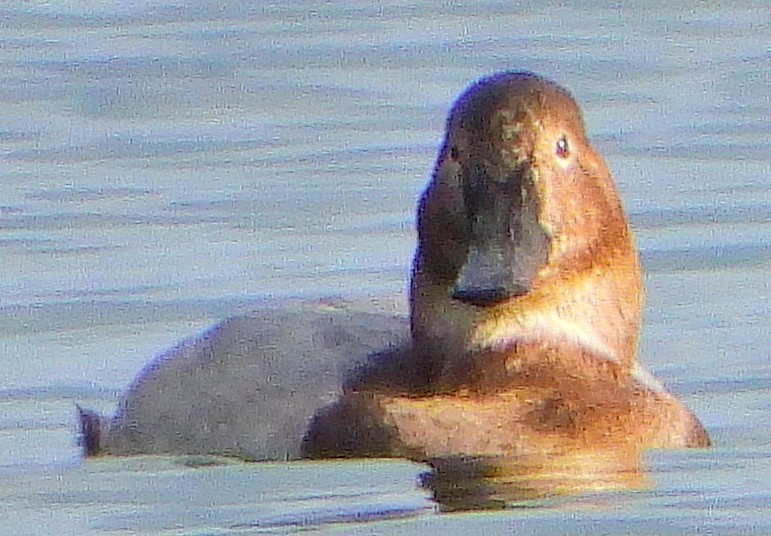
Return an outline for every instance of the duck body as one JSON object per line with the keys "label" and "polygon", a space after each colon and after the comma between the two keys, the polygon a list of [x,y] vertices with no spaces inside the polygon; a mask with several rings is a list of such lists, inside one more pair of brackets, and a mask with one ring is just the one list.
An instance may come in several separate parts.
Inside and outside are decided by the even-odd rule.
{"label": "duck body", "polygon": [[332,403],[343,393],[343,381],[350,370],[362,365],[368,355],[388,351],[393,346],[405,346],[409,334],[406,318],[384,311],[361,311],[355,305],[338,302],[334,305],[314,303],[294,304],[279,308],[264,308],[247,315],[230,318],[177,345],[151,360],[137,376],[120,400],[114,416],[105,418],[92,411],[78,408],[81,427],[80,439],[86,456],[177,455],[223,455],[251,461],[297,459],[301,457],[302,438],[315,412]]}
{"label": "duck body", "polygon": [[[651,448],[705,447],[710,437],[693,414],[643,369],[636,359],[643,295],[640,263],[630,227],[607,166],[588,140],[579,107],[569,93],[556,84],[529,72],[506,72],[481,79],[459,97],[449,116],[432,179],[419,201],[417,215],[418,242],[411,276],[409,329],[406,319],[384,319],[337,315],[332,322],[335,333],[347,333],[335,344],[315,348],[329,321],[320,316],[305,326],[302,317],[271,323],[272,340],[254,338],[247,331],[264,328],[242,323],[234,337],[232,325],[214,335],[228,344],[216,346],[205,336],[159,360],[140,375],[110,422],[84,411],[81,416],[87,452],[119,454],[154,452],[233,454],[252,459],[355,457],[404,457],[432,465],[437,470],[433,483],[437,497],[451,503],[461,480],[495,482],[504,495],[542,495],[573,482],[578,490],[603,483],[626,486],[640,476],[640,451]],[[205,408],[197,415],[186,411],[159,420],[157,409],[167,405],[172,392],[173,406]],[[180,384],[172,373],[181,362],[187,382],[183,392],[157,382]],[[249,340],[248,360],[231,342]],[[187,443],[165,441],[164,437],[192,437]],[[211,397],[234,386],[231,397]],[[482,488],[470,483],[471,496]]]}

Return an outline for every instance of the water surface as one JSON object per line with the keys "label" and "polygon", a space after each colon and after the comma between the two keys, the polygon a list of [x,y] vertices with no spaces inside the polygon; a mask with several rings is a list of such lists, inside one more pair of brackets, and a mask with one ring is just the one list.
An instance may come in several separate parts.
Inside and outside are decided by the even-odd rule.
{"label": "water surface", "polygon": [[[768,153],[771,24],[766,3],[746,1],[727,6],[650,3],[638,8],[594,4],[533,6],[494,2],[437,8],[433,3],[352,6],[319,3],[264,7],[246,2],[116,6],[95,2],[3,5],[0,9],[0,105],[0,438],[0,532],[18,534],[62,533],[245,534],[313,528],[324,533],[523,533],[760,534],[771,532],[771,511],[768,418],[771,383],[768,351],[771,190]],[[230,315],[286,300],[336,296],[363,301],[375,296],[402,304],[414,242],[413,204],[428,179],[451,101],[472,80],[500,69],[534,69],[571,89],[583,106],[590,134],[614,173],[642,250],[648,295],[640,358],[699,415],[716,442],[710,451],[652,453],[647,460],[650,490],[545,501],[501,512],[436,515],[418,477],[425,468],[404,462],[236,464],[183,459],[81,460],[74,439],[76,401],[111,413],[118,396],[150,356]]]}

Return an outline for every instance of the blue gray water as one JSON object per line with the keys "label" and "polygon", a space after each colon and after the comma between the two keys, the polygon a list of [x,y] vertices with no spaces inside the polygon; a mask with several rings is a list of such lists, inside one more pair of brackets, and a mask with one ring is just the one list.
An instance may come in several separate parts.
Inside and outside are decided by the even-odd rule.
{"label": "blue gray water", "polygon": [[[771,179],[767,142],[771,134],[771,27],[767,1],[679,6],[661,2],[638,7],[491,2],[465,6],[415,2],[385,6],[318,2],[270,6],[237,1],[185,3],[8,3],[0,6],[0,493],[0,533],[244,534],[312,529],[325,533],[507,533],[766,534],[771,532],[771,466],[769,337],[771,264]],[[374,462],[208,465],[207,460],[148,458],[81,462],[74,438],[76,401],[111,413],[119,394],[151,356],[223,318],[270,303],[335,296],[365,301],[375,297],[403,308],[413,242],[414,201],[427,181],[451,101],[470,81],[500,69],[530,69],[549,76],[572,90],[583,106],[591,137],[610,164],[634,226],[646,270],[647,301],[640,359],[695,410],[716,441],[710,451],[651,453],[647,461],[650,490],[548,501],[502,512],[438,515],[418,481],[424,468],[404,462]]]}

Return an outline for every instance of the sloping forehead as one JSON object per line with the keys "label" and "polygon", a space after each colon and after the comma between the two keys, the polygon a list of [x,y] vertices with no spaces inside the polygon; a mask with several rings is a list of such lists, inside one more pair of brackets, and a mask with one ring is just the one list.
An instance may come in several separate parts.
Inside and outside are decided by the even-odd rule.
{"label": "sloping forehead", "polygon": [[569,92],[555,83],[537,75],[527,72],[507,72],[481,79],[466,90],[457,100],[450,115],[448,127],[469,129],[486,128],[491,119],[502,112],[513,115],[524,114],[538,118],[545,123],[561,123],[583,131],[583,121],[579,107]]}

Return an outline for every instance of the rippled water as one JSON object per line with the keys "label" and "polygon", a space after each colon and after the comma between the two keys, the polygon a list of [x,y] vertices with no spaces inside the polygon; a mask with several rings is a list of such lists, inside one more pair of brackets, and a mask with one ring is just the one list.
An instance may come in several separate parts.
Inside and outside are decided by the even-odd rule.
{"label": "rippled water", "polygon": [[[25,3],[0,5],[0,163],[0,532],[18,534],[70,533],[243,534],[312,528],[327,533],[475,532],[680,534],[703,529],[715,534],[771,533],[769,410],[771,390],[768,341],[771,246],[771,175],[769,171],[771,24],[764,1],[682,7],[659,2],[633,9],[617,5],[525,6],[496,2],[438,8],[430,2],[377,6],[317,3],[264,7],[246,2],[112,5],[94,2]],[[76,401],[111,413],[118,395],[150,356],[220,319],[276,301],[336,296],[362,300],[392,295],[402,305],[414,242],[412,226],[415,199],[427,181],[451,100],[474,78],[500,69],[531,69],[570,87],[584,108],[590,134],[614,172],[642,249],[648,294],[640,358],[696,411],[717,444],[709,451],[652,453],[647,463],[651,490],[548,501],[502,512],[435,515],[427,493],[417,486],[423,468],[404,462],[374,462],[208,465],[211,460],[146,458],[81,462],[74,440]]]}

